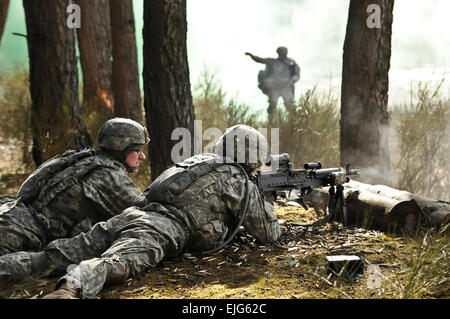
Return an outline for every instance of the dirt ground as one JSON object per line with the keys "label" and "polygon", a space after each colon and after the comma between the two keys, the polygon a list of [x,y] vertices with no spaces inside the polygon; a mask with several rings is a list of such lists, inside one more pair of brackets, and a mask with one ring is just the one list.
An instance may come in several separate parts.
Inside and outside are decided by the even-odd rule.
{"label": "dirt ground", "polygon": [[[186,254],[175,260],[165,261],[139,279],[129,279],[126,284],[107,287],[98,295],[103,299],[180,299],[184,298],[197,299],[241,299],[256,298],[260,299],[339,298],[450,298],[448,277],[410,296],[412,276],[421,277],[410,272],[416,265],[415,256],[420,256],[426,239],[389,235],[377,231],[355,228],[344,228],[338,223],[332,223],[320,228],[305,228],[295,224],[309,222],[318,218],[313,209],[306,211],[302,208],[286,206],[276,208],[276,215],[287,222],[282,227],[282,238],[274,245],[260,246],[253,237],[244,231],[226,248],[214,255],[203,257],[198,257]],[[365,266],[363,276],[356,281],[349,281],[330,275],[327,271],[326,255],[356,255],[362,258]],[[22,284],[0,290],[0,297],[5,298],[38,298],[52,291],[57,278],[35,279]],[[441,259],[443,269],[448,268],[449,255],[448,244],[443,247]],[[368,271],[372,265],[377,265],[380,271],[375,285],[372,284],[374,272]],[[425,285],[420,281],[417,285]]]}

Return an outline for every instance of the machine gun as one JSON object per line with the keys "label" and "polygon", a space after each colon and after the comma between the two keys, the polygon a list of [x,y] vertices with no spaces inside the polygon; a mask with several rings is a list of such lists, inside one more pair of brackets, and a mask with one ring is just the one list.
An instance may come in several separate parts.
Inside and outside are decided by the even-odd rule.
{"label": "machine gun", "polygon": [[313,188],[330,186],[329,191],[328,214],[322,219],[312,224],[303,226],[317,226],[323,224],[334,217],[337,200],[341,200],[343,209],[344,222],[344,226],[347,226],[347,210],[343,191],[344,187],[343,184],[350,180],[349,176],[359,174],[359,171],[350,168],[350,163],[346,162],[346,168],[328,168],[322,169],[322,164],[319,162],[313,162],[304,164],[304,169],[291,169],[290,155],[286,153],[279,155],[268,155],[266,162],[266,166],[273,166],[271,171],[258,172],[253,180],[269,202],[275,200],[278,194],[283,191],[288,191],[296,190],[297,194],[296,201],[306,209],[308,209],[306,204],[305,195],[311,192]]}

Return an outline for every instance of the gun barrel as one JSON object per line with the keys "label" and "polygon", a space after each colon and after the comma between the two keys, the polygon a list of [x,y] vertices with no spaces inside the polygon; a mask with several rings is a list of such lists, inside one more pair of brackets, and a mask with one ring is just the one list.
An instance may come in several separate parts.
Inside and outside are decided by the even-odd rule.
{"label": "gun barrel", "polygon": [[322,178],[328,176],[332,173],[339,172],[343,169],[339,168],[327,168],[325,169],[319,169],[314,172],[314,175],[319,178]]}
{"label": "gun barrel", "polygon": [[347,175],[359,175],[359,170],[355,169],[351,169],[347,170],[346,176]]}

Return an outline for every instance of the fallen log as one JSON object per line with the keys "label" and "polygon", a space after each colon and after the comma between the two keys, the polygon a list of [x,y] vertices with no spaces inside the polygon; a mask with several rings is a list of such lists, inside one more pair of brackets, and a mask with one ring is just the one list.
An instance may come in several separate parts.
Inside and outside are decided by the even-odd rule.
{"label": "fallen log", "polygon": [[442,200],[436,200],[401,190],[396,189],[385,185],[371,185],[351,180],[351,181],[344,186],[354,189],[363,189],[379,195],[402,201],[414,200],[421,209],[425,219],[424,222],[428,223],[430,227],[435,226],[440,226],[444,225],[450,221],[450,203]]}
{"label": "fallen log", "polygon": [[[391,232],[399,232],[403,231],[412,232],[416,231],[420,227],[424,227],[429,228],[435,226],[439,227],[444,225],[450,221],[450,203],[443,201],[435,200],[403,191],[391,188],[384,185],[373,185],[352,181],[344,185],[344,195],[346,200],[348,221],[349,225]],[[327,188],[314,189],[306,198],[309,204],[314,207],[316,211],[321,210],[326,211],[329,196]],[[335,214],[334,219],[338,221],[343,221],[342,204],[338,201]]]}

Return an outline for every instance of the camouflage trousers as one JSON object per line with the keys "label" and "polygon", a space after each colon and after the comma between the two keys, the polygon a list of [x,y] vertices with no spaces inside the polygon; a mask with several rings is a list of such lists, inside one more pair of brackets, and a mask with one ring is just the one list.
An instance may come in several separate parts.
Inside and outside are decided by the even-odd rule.
{"label": "camouflage trousers", "polygon": [[[42,249],[47,244],[55,238],[72,237],[83,231],[88,231],[93,225],[91,218],[80,215],[69,218],[51,210],[47,207],[43,207],[42,212],[37,212],[31,205],[27,205],[11,196],[0,196],[0,256],[20,251],[34,251]],[[76,225],[71,227],[72,223]]]}
{"label": "camouflage trousers", "polygon": [[6,196],[1,196],[0,203],[0,256],[22,250],[36,250],[42,248],[45,240],[44,231],[36,219],[32,209],[19,201],[10,198]]}
{"label": "camouflage trousers", "polygon": [[180,255],[187,242],[187,236],[188,232],[185,226],[179,221],[154,211],[145,211],[131,207],[106,222],[98,222],[88,233],[81,233],[73,238],[53,240],[45,249],[50,268],[59,271],[66,269],[66,274],[58,281],[57,288],[63,282],[79,288],[83,298],[96,298],[97,293],[101,291],[106,283],[123,283],[129,276],[138,277],[147,270],[155,267],[162,260],[166,258],[172,258]]}
{"label": "camouflage trousers", "polygon": [[269,119],[272,120],[273,118],[273,114],[275,110],[278,103],[279,98],[282,97],[284,102],[284,104],[288,112],[292,113],[295,109],[294,100],[294,91],[293,87],[284,87],[286,88],[271,89],[268,93],[269,105],[268,109]]}

